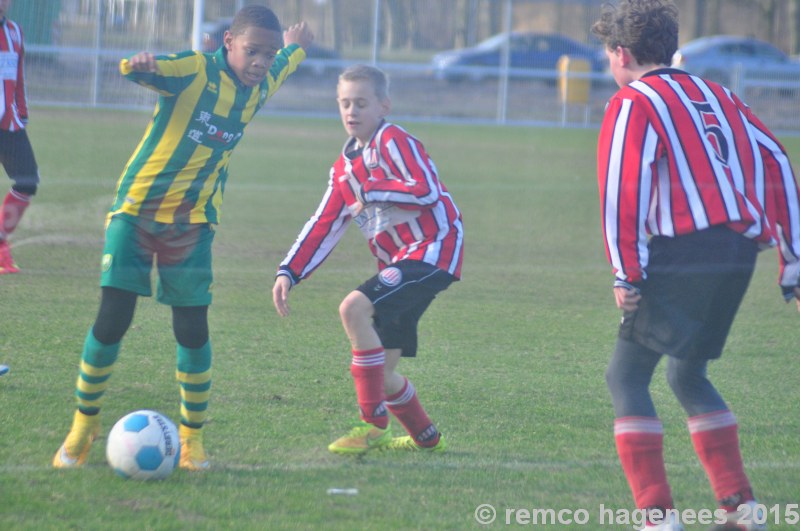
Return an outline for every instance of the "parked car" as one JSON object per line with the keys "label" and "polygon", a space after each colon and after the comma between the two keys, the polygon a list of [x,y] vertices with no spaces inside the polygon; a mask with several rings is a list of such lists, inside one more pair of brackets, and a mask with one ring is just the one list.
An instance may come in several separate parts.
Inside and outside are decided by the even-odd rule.
{"label": "parked car", "polygon": [[741,89],[738,85],[742,80],[752,81],[763,83],[765,87],[779,88],[783,91],[800,90],[800,62],[791,59],[788,55],[769,43],[748,37],[717,35],[693,40],[680,47],[673,57],[672,65],[693,74],[721,83],[734,89]]}
{"label": "parked car", "polygon": [[[338,71],[341,66],[335,62],[341,60],[340,56],[335,50],[313,43],[305,49],[307,57],[298,68],[297,74],[306,73],[312,73],[316,75],[321,75],[331,71]],[[228,18],[210,22],[203,24],[203,52],[215,52],[223,43],[224,32],[231,26],[232,18]]]}
{"label": "parked car", "polygon": [[499,33],[472,47],[450,50],[433,55],[432,64],[434,76],[438,79],[453,81],[466,79],[477,80],[497,75],[501,64],[504,45],[509,42],[509,55],[510,77],[534,77],[543,73],[535,71],[547,71],[547,75],[553,74],[559,59],[564,55],[589,61],[592,72],[601,73],[607,68],[608,62],[601,48],[588,45],[574,40],[561,34],[524,32]]}

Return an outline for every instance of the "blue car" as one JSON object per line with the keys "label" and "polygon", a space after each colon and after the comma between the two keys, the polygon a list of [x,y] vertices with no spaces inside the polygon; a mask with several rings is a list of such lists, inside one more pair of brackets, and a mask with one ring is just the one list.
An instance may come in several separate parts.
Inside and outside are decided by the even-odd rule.
{"label": "blue car", "polygon": [[560,58],[564,55],[588,61],[592,72],[600,73],[607,69],[608,63],[602,48],[581,43],[563,35],[550,33],[512,32],[498,34],[483,41],[473,47],[451,50],[436,54],[432,59],[433,74],[436,78],[450,81],[469,80],[477,80],[499,76],[504,45],[509,42],[509,55],[510,77],[555,79],[555,69]]}

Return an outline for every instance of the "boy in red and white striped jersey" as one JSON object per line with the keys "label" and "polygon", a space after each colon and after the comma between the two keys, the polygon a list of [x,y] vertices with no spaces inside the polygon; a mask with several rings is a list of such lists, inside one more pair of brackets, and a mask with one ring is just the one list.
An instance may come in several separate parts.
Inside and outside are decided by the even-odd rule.
{"label": "boy in red and white striped jersey", "polygon": [[757,507],[740,455],[737,420],[707,377],[707,361],[720,357],[730,328],[749,283],[759,248],[779,245],[780,283],[786,302],[800,298],[800,197],[788,156],[779,141],[735,94],[725,87],[669,67],[678,39],[678,10],[669,0],[621,0],[617,6],[607,5],[592,30],[604,42],[612,73],[620,89],[609,102],[599,136],[598,169],[602,222],[607,254],[615,274],[614,292],[617,306],[624,311],[616,347],[606,375],[616,416],[614,431],[618,454],[638,508],[647,510],[650,518],[645,529],[672,531],[683,528],[674,511],[666,519],[658,517],[674,507],[663,459],[663,429],[648,390],[657,362],[667,354],[667,381],[686,412],[691,439],[722,511],[716,519],[721,528],[751,530],[767,528],[752,514]]}
{"label": "boy in red and white striped jersey", "polygon": [[0,205],[0,274],[17,273],[19,270],[12,258],[7,238],[14,231],[37,189],[39,181],[38,167],[25,129],[28,119],[27,99],[24,82],[24,43],[22,30],[19,25],[5,17],[12,0],[0,0],[0,98],[2,102],[0,109],[0,163],[14,183]]}
{"label": "boy in red and white striped jersey", "polygon": [[[443,451],[445,441],[422,407],[412,383],[395,371],[400,357],[414,357],[417,349],[417,322],[438,293],[460,278],[463,248],[463,230],[461,214],[438,176],[436,168],[420,142],[400,127],[384,120],[390,109],[387,78],[383,72],[371,66],[355,65],[340,74],[337,92],[340,113],[344,127],[350,136],[331,170],[327,189],[317,210],[305,225],[287,256],[280,265],[273,289],[274,304],[280,316],[288,315],[287,299],[291,288],[314,271],[328,257],[352,220],[360,228],[378,262],[379,273],[348,294],[340,306],[340,316],[352,348],[351,374],[354,380],[362,422],[349,433],[329,445],[331,453],[356,454],[379,448]],[[410,435],[392,439],[389,423],[389,411],[397,418]]]}

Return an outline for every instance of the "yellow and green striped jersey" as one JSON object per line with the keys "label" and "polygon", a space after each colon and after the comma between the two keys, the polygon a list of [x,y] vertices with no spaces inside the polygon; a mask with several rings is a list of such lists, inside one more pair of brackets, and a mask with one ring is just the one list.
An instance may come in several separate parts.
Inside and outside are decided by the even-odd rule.
{"label": "yellow and green striped jersey", "polygon": [[109,217],[122,212],[163,223],[218,223],[231,153],[242,137],[245,126],[305,57],[305,52],[294,43],[279,51],[267,76],[259,86],[249,87],[242,84],[226,64],[223,47],[213,54],[190,51],[156,57],[159,73],[133,72],[126,58],[120,62],[120,71],[128,79],[156,91],[159,95],[154,114],[140,142],[123,170]]}

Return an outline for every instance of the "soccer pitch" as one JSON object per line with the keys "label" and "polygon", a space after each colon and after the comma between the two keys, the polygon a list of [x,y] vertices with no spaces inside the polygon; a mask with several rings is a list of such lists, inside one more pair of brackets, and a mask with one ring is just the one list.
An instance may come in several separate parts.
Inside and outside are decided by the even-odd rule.
{"label": "soccer pitch", "polygon": [[[402,123],[424,143],[465,218],[464,278],[439,296],[421,321],[419,358],[401,362],[400,370],[414,381],[424,406],[447,437],[448,451],[437,455],[371,453],[360,459],[330,455],[325,446],[348,429],[358,414],[349,369],[350,351],[336,311],[343,296],[375,271],[375,262],[355,227],[320,269],[292,292],[292,316],[279,319],[270,302],[274,271],[325,190],[329,168],[346,138],[338,121],[267,116],[254,120],[234,155],[215,246],[214,300],[209,313],[214,359],[214,382],[205,441],[213,469],[200,475],[178,470],[163,482],[123,481],[105,463],[105,438],[96,441],[85,469],[56,471],[49,464],[69,426],[74,406],[73,393],[83,339],[95,316],[104,218],[124,163],[138,142],[150,115],[141,113],[34,108],[29,132],[43,174],[40,191],[11,242],[22,274],[0,276],[0,361],[12,369],[0,379],[0,529],[500,529],[523,526],[584,530],[634,528],[620,516],[634,506],[614,448],[611,404],[603,379],[620,315],[615,307],[600,233],[595,168],[596,131]],[[776,283],[776,250],[764,253],[721,360],[710,365],[709,374],[739,419],[743,457],[758,498],[770,509],[770,529],[793,529],[784,516],[790,505],[800,503],[799,389],[796,368],[798,314],[782,302]],[[141,298],[126,338],[103,406],[103,437],[119,417],[134,409],[157,409],[177,421],[179,401],[169,307]],[[676,504],[682,510],[715,509],[712,493],[692,448],[683,412],[666,385],[660,366],[651,388],[665,428],[665,456]],[[800,138],[783,138],[796,167],[800,170]],[[357,495],[327,494],[335,489],[357,489]],[[486,526],[477,521],[491,514],[491,504],[497,518]]]}

